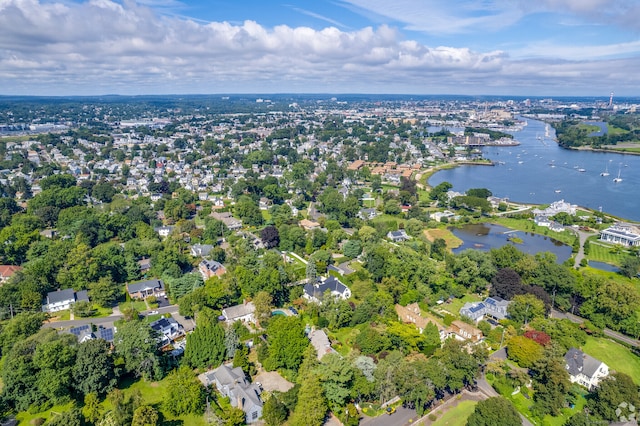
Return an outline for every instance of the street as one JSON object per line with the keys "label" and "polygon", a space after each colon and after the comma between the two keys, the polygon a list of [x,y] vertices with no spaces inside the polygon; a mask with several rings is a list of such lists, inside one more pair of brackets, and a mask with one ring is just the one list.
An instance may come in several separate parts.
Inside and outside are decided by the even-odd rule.
{"label": "street", "polygon": [[360,424],[364,426],[401,426],[410,425],[419,418],[414,409],[410,409],[400,406],[396,408],[396,412],[390,415],[384,414],[374,418],[372,418],[365,416],[364,417]]}
{"label": "street", "polygon": [[[117,313],[107,317],[85,318],[74,320],[47,322],[43,323],[43,327],[54,328],[62,328],[75,327],[88,324],[111,326],[117,321],[123,318],[123,315]],[[169,305],[171,306],[161,307],[154,309],[160,314],[171,314],[184,327],[185,331],[193,330],[193,321],[185,318],[178,314],[178,305]],[[148,314],[151,310],[141,312],[142,316]]]}

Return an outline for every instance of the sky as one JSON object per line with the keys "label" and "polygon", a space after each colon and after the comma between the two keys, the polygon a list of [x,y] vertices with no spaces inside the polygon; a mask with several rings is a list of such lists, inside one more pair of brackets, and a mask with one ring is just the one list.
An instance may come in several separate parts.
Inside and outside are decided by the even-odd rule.
{"label": "sky", "polygon": [[555,96],[640,96],[640,0],[201,0],[0,0],[0,95],[41,95],[291,93],[351,93]]}

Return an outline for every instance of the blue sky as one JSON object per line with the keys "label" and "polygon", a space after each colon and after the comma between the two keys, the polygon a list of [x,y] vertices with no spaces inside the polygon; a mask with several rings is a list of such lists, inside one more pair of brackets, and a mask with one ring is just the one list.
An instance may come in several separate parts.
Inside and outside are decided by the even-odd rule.
{"label": "blue sky", "polygon": [[282,93],[287,92],[449,94],[489,94],[537,96],[606,95],[613,90],[618,96],[640,96],[640,0],[318,0],[252,1],[160,0],[0,0],[0,94],[53,95],[200,93]]}

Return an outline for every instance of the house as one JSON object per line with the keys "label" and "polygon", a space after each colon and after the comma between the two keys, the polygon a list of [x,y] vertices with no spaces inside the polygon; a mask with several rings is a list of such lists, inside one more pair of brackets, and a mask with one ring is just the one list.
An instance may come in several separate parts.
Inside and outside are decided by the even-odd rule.
{"label": "house", "polygon": [[599,384],[600,380],[608,376],[609,372],[608,366],[602,362],[590,356],[575,348],[570,348],[565,356],[565,367],[570,376],[570,381],[586,387],[590,391]]}
{"label": "house", "polygon": [[229,324],[233,323],[237,321],[248,322],[255,322],[254,312],[255,314],[255,305],[251,302],[244,302],[246,303],[225,308],[222,311],[222,315],[225,319],[225,321]]}
{"label": "house", "polygon": [[640,246],[640,227],[632,224],[619,222],[608,228],[600,232],[600,240],[622,245],[627,246]]}
{"label": "house", "polygon": [[229,398],[232,406],[238,408],[242,409],[245,414],[245,420],[247,424],[255,423],[261,416],[263,404],[260,398],[261,390],[260,386],[255,383],[249,383],[241,367],[232,368],[228,365],[223,365],[211,371],[199,375],[198,379],[207,387],[214,385],[221,395]]}
{"label": "house", "polygon": [[329,353],[338,353],[332,348],[328,337],[324,331],[317,329],[313,329],[307,335],[312,345],[315,349],[317,354],[317,359],[320,360],[324,357],[323,356]]}
{"label": "house", "polygon": [[173,231],[174,227],[175,226],[159,226],[161,227],[156,227],[155,226],[154,231],[158,233],[159,236],[163,238],[168,237],[169,234]]}
{"label": "house", "polygon": [[102,339],[110,343],[112,343],[114,339],[115,328],[109,328],[100,326],[94,331],[91,324],[85,324],[80,326],[70,328],[69,332],[74,335],[78,338],[78,343],[83,343],[89,340]]}
{"label": "house", "polygon": [[455,217],[455,214],[450,211],[446,210],[442,212],[437,212],[430,215],[431,218],[439,222],[441,222],[443,218],[447,220],[447,221],[450,220]]}
{"label": "house", "polygon": [[357,217],[364,220],[369,220],[373,219],[378,216],[378,211],[374,208],[363,208],[358,212]]}
{"label": "house", "polygon": [[423,317],[421,313],[421,310],[417,303],[413,303],[406,306],[406,307],[399,304],[395,304],[395,309],[398,316],[399,320],[406,324],[412,324],[422,333],[428,324],[432,323],[437,326],[440,336],[441,341],[445,340],[447,336],[446,330],[442,326],[432,319]]}
{"label": "house", "polygon": [[233,217],[230,212],[224,212],[220,213],[214,212],[210,215],[216,219],[223,222],[228,229],[233,231],[242,228],[242,221]]}
{"label": "house", "polygon": [[449,336],[457,339],[458,340],[469,340],[474,343],[480,342],[483,338],[482,331],[475,327],[459,320],[454,320],[451,324],[447,331]]}
{"label": "house", "polygon": [[127,284],[127,290],[129,294],[132,299],[144,299],[150,296],[161,297],[165,297],[165,289],[163,281],[158,279],[151,279]]}
{"label": "house", "polygon": [[0,265],[0,285],[5,283],[8,282],[11,277],[17,272],[23,269],[22,268],[22,267],[14,265]]}
{"label": "house", "polygon": [[45,312],[55,312],[70,309],[71,305],[79,301],[85,301],[89,302],[88,294],[86,290],[84,290],[77,292],[73,289],[66,289],[47,293],[46,301],[41,308]]}
{"label": "house", "polygon": [[511,302],[498,297],[487,297],[484,301],[475,303],[467,302],[459,311],[460,315],[470,318],[477,323],[482,320],[485,316],[490,316],[497,320],[505,319],[508,315],[507,311],[508,307]]}
{"label": "house", "polygon": [[399,229],[401,230],[393,231],[389,231],[387,235],[387,238],[394,242],[401,242],[409,240],[411,237],[407,235],[404,229]]}
{"label": "house", "polygon": [[345,300],[351,297],[351,292],[349,288],[342,283],[334,276],[331,276],[325,279],[319,278],[313,282],[305,283],[303,297],[310,301],[319,303],[327,290],[331,295]]}
{"label": "house", "polygon": [[198,243],[191,246],[190,251],[191,255],[195,257],[205,257],[209,255],[212,250],[213,250],[214,246],[209,244],[200,244]]}
{"label": "house", "polygon": [[299,222],[300,226],[307,231],[320,228],[320,224],[317,222],[306,219],[304,219]]}
{"label": "house", "polygon": [[151,259],[149,258],[144,258],[139,260],[138,259],[139,270],[141,274],[145,274],[151,269],[152,263]]}
{"label": "house", "polygon": [[176,320],[171,317],[164,318],[164,317],[150,323],[150,327],[157,332],[160,340],[161,346],[165,346],[169,344],[175,340],[175,339],[184,335],[184,331],[182,326]]}
{"label": "house", "polygon": [[199,262],[198,269],[202,276],[204,281],[214,276],[221,277],[226,271],[225,267],[220,263],[216,261],[212,260],[206,260],[206,259]]}

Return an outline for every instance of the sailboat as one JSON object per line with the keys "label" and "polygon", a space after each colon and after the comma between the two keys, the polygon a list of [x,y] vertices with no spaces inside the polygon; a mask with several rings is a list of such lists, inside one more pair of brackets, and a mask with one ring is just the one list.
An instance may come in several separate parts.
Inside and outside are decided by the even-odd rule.
{"label": "sailboat", "polygon": [[605,168],[605,171],[604,171],[599,175],[605,177],[610,175],[608,171],[608,163]]}
{"label": "sailboat", "polygon": [[620,167],[619,169],[618,176],[615,178],[613,180],[614,183],[618,183],[623,181],[623,180],[620,176]]}

